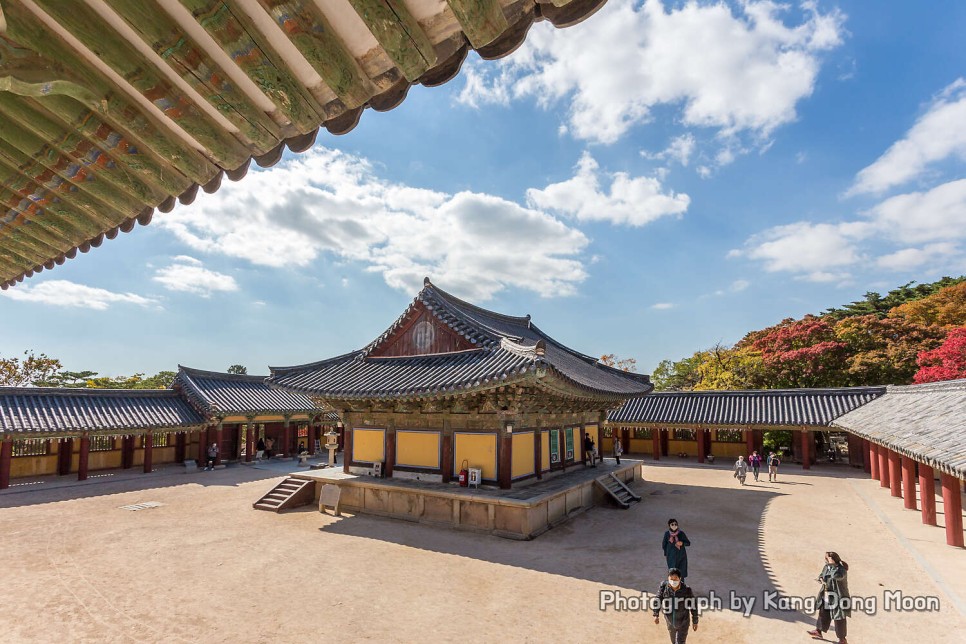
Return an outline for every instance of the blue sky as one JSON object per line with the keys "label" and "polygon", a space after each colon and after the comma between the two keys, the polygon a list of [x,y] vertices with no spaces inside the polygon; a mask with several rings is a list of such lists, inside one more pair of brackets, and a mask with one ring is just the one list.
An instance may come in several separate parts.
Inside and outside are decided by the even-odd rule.
{"label": "blue sky", "polygon": [[258,374],[270,366],[311,362],[360,347],[382,332],[410,302],[427,274],[442,288],[490,309],[531,316],[542,329],[581,352],[635,357],[646,374],[665,358],[678,359],[718,342],[733,343],[750,330],[861,298],[864,293],[966,272],[966,2],[808,2],[796,4],[611,0],[586,22],[562,31],[537,23],[524,46],[501,61],[481,61],[472,53],[458,78],[439,88],[414,87],[402,105],[387,113],[366,112],[356,130],[340,138],[321,134],[314,148],[197,199],[110,243],[0,294],[0,356],[11,357],[28,349],[59,358],[67,368],[116,375],[174,369],[180,364],[219,371],[239,362]]}

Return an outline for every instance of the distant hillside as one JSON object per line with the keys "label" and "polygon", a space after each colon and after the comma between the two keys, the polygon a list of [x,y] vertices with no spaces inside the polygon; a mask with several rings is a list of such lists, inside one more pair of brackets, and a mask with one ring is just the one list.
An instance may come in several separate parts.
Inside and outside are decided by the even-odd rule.
{"label": "distant hillside", "polygon": [[945,278],[930,284],[908,283],[882,296],[873,292],[867,293],[865,299],[827,310],[820,316],[808,315],[800,319],[789,318],[772,327],[750,332],[733,346],[715,346],[678,361],[664,360],[655,368],[652,378],[658,390],[751,389],[905,384],[966,376],[960,340],[966,332],[966,275],[956,278]]}

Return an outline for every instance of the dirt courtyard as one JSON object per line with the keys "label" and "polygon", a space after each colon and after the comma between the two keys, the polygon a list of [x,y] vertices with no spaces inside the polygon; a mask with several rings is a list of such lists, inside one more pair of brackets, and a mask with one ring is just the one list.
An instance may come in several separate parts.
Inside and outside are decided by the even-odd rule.
{"label": "dirt courtyard", "polygon": [[[700,596],[715,591],[723,607],[704,613],[689,642],[808,642],[813,617],[794,610],[764,609],[767,597],[814,596],[825,550],[837,550],[850,565],[849,582],[852,593],[875,601],[874,611],[854,613],[849,622],[849,642],[960,642],[966,621],[966,552],[945,546],[943,529],[920,526],[919,517],[856,469],[785,467],[779,484],[763,482],[739,488],[724,467],[644,461],[644,481],[634,486],[645,500],[626,511],[599,506],[527,543],[367,516],[328,517],[309,507],[279,515],[252,509],[251,504],[281,479],[274,472],[242,467],[188,475],[169,473],[61,488],[18,490],[0,494],[0,568],[4,585],[0,637],[3,642],[311,642],[315,641],[576,642],[667,642],[666,628],[654,625],[649,612],[599,610],[601,590],[639,598],[642,590],[654,592],[666,572],[660,545],[668,517],[676,517],[691,540],[688,582]],[[884,605],[889,592],[939,598],[939,611],[915,612]],[[748,618],[730,607],[730,593],[755,601]],[[153,501],[163,505],[137,511],[122,510],[120,506]]]}

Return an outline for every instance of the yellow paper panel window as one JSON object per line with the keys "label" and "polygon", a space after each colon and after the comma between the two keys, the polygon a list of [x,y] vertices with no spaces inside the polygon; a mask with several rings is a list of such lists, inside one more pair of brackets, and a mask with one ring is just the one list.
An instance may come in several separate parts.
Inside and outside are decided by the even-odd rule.
{"label": "yellow paper panel window", "polygon": [[[598,448],[598,452],[602,451],[600,444],[600,434],[598,425],[595,424],[591,425],[585,425],[585,433],[591,437]],[[578,435],[579,438],[579,432]]]}
{"label": "yellow paper panel window", "polygon": [[[549,471],[551,466],[550,453],[550,446],[549,431],[541,431],[541,466],[543,471]],[[555,429],[550,431],[556,432],[558,430]]]}
{"label": "yellow paper panel window", "polygon": [[436,469],[440,469],[440,433],[424,431],[404,431],[396,430],[396,465]]}
{"label": "yellow paper panel window", "polygon": [[455,433],[454,454],[455,470],[459,471],[463,460],[467,460],[469,467],[482,469],[482,475],[484,479],[495,480],[497,476],[497,438],[495,434]]}
{"label": "yellow paper panel window", "polygon": [[385,429],[352,429],[352,438],[353,461],[358,462],[380,462],[385,460]]}
{"label": "yellow paper panel window", "polygon": [[512,434],[512,458],[511,475],[514,479],[534,474],[534,460],[535,456],[534,443],[534,432],[523,432]]}

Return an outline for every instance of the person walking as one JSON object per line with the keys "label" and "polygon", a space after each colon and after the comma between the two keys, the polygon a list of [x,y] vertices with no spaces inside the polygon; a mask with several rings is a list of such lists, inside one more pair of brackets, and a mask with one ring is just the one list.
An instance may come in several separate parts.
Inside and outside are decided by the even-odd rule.
{"label": "person walking", "polygon": [[595,456],[594,458],[595,450],[594,441],[590,435],[585,435],[583,448],[585,453],[585,465],[587,464],[596,467]]}
{"label": "person walking", "polygon": [[659,613],[663,611],[671,644],[685,644],[688,634],[689,626],[697,632],[699,615],[692,589],[684,583],[680,570],[671,567],[668,572],[666,580],[662,582],[657,593],[653,610],[654,624],[660,624]]}
{"label": "person walking", "polygon": [[621,440],[617,430],[615,430],[613,434],[613,452],[617,465],[621,464],[620,463],[620,458],[623,453],[623,448]]}
{"label": "person walking", "polygon": [[257,442],[255,460],[261,460],[264,456],[265,448],[265,444],[264,439],[260,437]]}
{"label": "person walking", "polygon": [[735,463],[734,468],[734,477],[739,480],[740,485],[745,485],[745,482],[748,470],[747,462],[744,459],[743,455],[739,455],[738,459]]}
{"label": "person walking", "polygon": [[271,437],[265,437],[265,458],[270,461],[272,457],[274,444],[275,440]]}
{"label": "person walking", "polygon": [[847,580],[848,563],[842,561],[838,553],[829,551],[825,553],[825,564],[818,578],[822,585],[816,600],[816,604],[819,608],[816,620],[816,628],[807,632],[815,639],[824,639],[823,634],[829,630],[830,624],[834,622],[834,630],[839,644],[847,644],[847,625],[846,618],[851,616],[850,596]]}
{"label": "person walking", "polygon": [[758,482],[759,480],[759,475],[762,459],[757,451],[753,451],[753,452],[749,459],[749,463],[750,463],[755,481]]}
{"label": "person walking", "polygon": [[216,442],[212,442],[207,449],[206,454],[207,457],[205,470],[208,471],[213,470],[217,460],[219,452],[219,448]]}
{"label": "person walking", "polygon": [[777,454],[778,453],[771,452],[768,458],[768,465],[769,481],[777,482],[778,468],[781,462]]}
{"label": "person walking", "polygon": [[686,548],[692,545],[686,534],[680,529],[677,519],[672,518],[668,520],[668,529],[664,534],[662,545],[668,569],[678,569],[681,580],[686,578],[688,574],[688,561]]}

